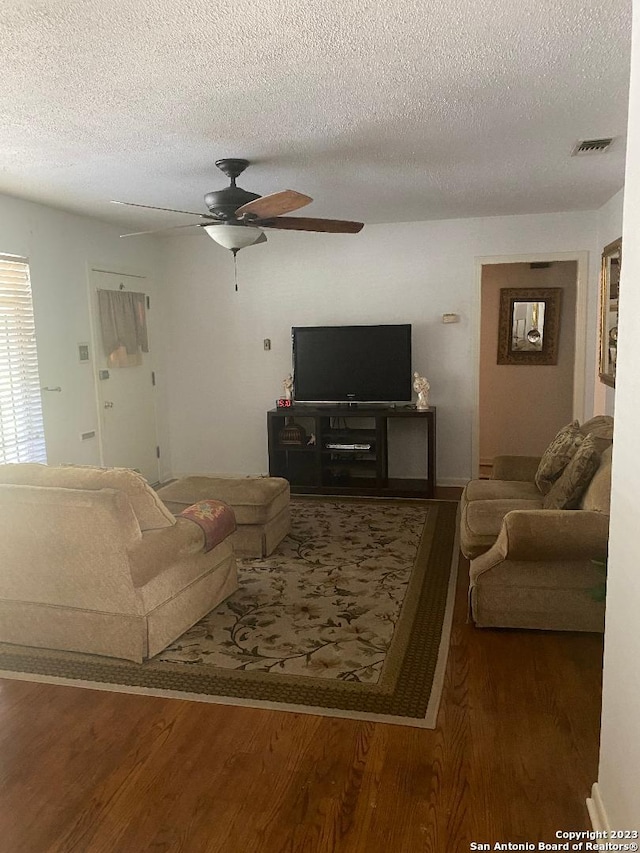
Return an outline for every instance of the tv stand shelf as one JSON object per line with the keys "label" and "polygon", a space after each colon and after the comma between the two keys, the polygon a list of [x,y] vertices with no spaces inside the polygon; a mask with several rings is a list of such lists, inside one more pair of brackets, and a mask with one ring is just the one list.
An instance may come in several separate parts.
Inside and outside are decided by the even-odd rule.
{"label": "tv stand shelf", "polygon": [[[270,410],[267,414],[269,460],[269,474],[289,479],[292,494],[342,494],[399,497],[432,498],[435,490],[436,411],[434,407],[419,411],[412,405],[384,406],[361,405],[316,406],[298,405]],[[388,460],[388,420],[407,418],[422,422],[426,429],[427,451],[427,476],[419,478],[390,478]],[[283,427],[299,425],[305,431],[297,445],[281,441]],[[369,426],[349,422],[366,420]],[[286,437],[291,440],[290,430]]]}

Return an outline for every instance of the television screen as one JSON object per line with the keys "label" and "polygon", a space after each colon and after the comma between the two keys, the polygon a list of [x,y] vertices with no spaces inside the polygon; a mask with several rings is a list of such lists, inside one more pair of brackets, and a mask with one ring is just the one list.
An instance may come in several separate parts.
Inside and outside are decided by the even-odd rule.
{"label": "television screen", "polygon": [[294,401],[299,402],[379,402],[410,401],[412,393],[411,354],[411,324],[396,325],[299,327],[292,328],[294,380]]}

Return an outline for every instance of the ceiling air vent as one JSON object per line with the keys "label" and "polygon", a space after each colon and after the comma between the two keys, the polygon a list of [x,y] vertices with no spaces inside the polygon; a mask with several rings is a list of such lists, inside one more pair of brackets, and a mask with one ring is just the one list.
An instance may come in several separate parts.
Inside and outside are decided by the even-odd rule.
{"label": "ceiling air vent", "polygon": [[572,156],[603,153],[607,151],[613,141],[613,138],[600,138],[598,139],[583,140],[578,142],[571,152]]}

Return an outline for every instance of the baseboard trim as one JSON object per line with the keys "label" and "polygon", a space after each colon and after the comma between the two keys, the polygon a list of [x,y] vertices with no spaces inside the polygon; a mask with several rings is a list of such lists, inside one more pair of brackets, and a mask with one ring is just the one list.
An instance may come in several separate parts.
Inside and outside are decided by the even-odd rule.
{"label": "baseboard trim", "polygon": [[[223,474],[213,474],[209,472],[203,473],[202,471],[195,473],[192,471],[176,471],[170,476],[163,477],[162,483],[165,484],[173,480],[180,480],[184,477],[229,477],[243,480],[247,477],[267,477],[270,475],[265,473],[251,474],[244,473],[232,474],[225,473]],[[439,477],[435,485],[444,487],[455,486],[466,486],[469,481],[469,477]]]}
{"label": "baseboard trim", "polygon": [[256,477],[261,478],[265,478],[271,476],[266,472],[249,473],[245,472],[218,472],[210,471],[199,471],[201,472],[190,471],[174,472],[171,479],[175,480],[190,477],[206,477],[238,479],[244,479]]}
{"label": "baseboard trim", "polygon": [[591,798],[587,798],[586,802],[587,808],[592,825],[593,831],[610,831],[611,827],[599,787],[597,782],[592,785]]}
{"label": "baseboard trim", "polygon": [[[174,472],[172,476],[163,477],[162,483],[165,484],[170,481],[192,476],[209,476],[225,478],[235,478],[244,479],[250,477],[268,477],[269,473],[253,473],[255,474],[239,473],[235,474],[231,473],[214,473]],[[438,478],[436,485],[444,487],[465,487],[469,481],[469,478]]]}

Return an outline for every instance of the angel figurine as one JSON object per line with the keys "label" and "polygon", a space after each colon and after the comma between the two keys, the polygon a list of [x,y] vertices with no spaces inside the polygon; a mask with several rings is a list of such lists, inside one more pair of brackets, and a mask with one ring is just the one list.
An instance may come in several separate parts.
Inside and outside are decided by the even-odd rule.
{"label": "angel figurine", "polygon": [[283,389],[284,399],[288,400],[292,400],[293,388],[293,378],[290,373],[283,381]]}
{"label": "angel figurine", "polygon": [[416,371],[413,375],[414,377],[413,388],[418,397],[416,405],[416,410],[425,410],[429,408],[429,402],[428,397],[430,388],[430,384],[425,376],[420,376]]}

